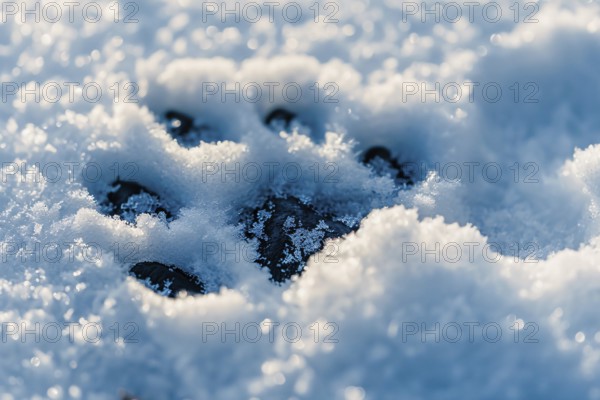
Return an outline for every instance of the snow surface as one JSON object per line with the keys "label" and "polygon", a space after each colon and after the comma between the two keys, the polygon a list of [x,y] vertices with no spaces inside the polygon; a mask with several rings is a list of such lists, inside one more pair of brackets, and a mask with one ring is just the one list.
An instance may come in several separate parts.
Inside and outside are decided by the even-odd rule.
{"label": "snow surface", "polygon": [[[422,23],[417,15],[403,22],[400,1],[340,1],[337,23],[315,23],[307,10],[314,1],[300,0],[306,13],[301,22],[222,22],[213,15],[204,23],[201,4],[190,0],[140,2],[137,23],[67,21],[23,24],[13,17],[0,24],[0,76],[2,82],[100,82],[106,91],[96,104],[75,95],[75,101],[21,101],[15,96],[0,107],[0,155],[4,172],[0,186],[2,265],[0,272],[0,319],[2,323],[0,399],[63,398],[115,399],[121,391],[147,399],[319,398],[326,399],[600,399],[600,225],[600,164],[598,94],[600,87],[600,7],[596,1],[539,1],[538,23],[515,23],[508,11],[512,1],[499,1],[506,13],[501,22]],[[245,243],[237,217],[239,210],[259,206],[268,192],[296,196],[361,227],[355,233],[334,241],[334,261],[329,246],[310,261],[302,277],[279,287],[248,256],[235,259],[206,251],[206,243],[256,252],[256,242]],[[133,224],[101,214],[99,202],[113,180],[115,163],[121,168],[135,166],[134,180],[158,194],[179,213],[171,223],[143,214]],[[338,84],[338,104],[306,100],[290,105],[281,96],[252,103],[214,96],[203,102],[201,85],[205,82],[298,82],[306,90],[313,82]],[[162,297],[128,275],[128,268],[138,260],[177,265],[201,278],[210,294],[173,300]],[[498,103],[463,98],[457,103],[402,99],[403,82],[497,82],[506,94]],[[258,182],[226,180],[219,175],[202,175],[207,162],[231,167],[251,163],[298,163],[305,172],[315,165],[336,164],[335,182],[304,174],[298,183],[264,174]],[[377,177],[358,161],[358,152],[383,143],[404,161],[426,164],[421,181],[409,190],[397,190],[391,178]],[[169,109],[189,114],[219,132],[221,141],[183,148],[160,125],[160,115]],[[208,327],[270,322],[299,324],[302,339],[294,344],[277,331],[271,344],[266,333],[259,342],[206,334]],[[502,165],[503,178],[489,183],[476,168],[474,179],[450,179],[434,165],[473,163]],[[305,120],[310,129],[276,135],[261,120],[275,106],[289,108]],[[407,242],[429,249],[453,243],[470,243],[477,251],[456,261],[406,254]],[[8,335],[13,324],[74,324],[74,340],[67,339],[68,328],[55,344],[36,333]],[[59,182],[34,181],[11,169],[20,163],[63,166]],[[406,334],[406,329],[423,324],[429,329],[454,323],[463,327],[463,337],[458,342]],[[27,258],[12,247],[16,243],[29,249],[57,242],[65,253],[60,261]],[[139,104],[114,102],[108,88],[115,82],[137,82]],[[467,323],[498,323],[504,335],[494,344],[476,328],[474,340],[465,339]],[[510,85],[537,83],[539,103],[513,102]],[[479,251],[491,243],[534,244],[535,261],[527,250],[514,257],[510,249]],[[103,326],[102,340],[92,343],[83,337],[82,327],[93,321]],[[313,337],[313,323],[336,328],[335,342]],[[110,327],[120,325],[119,337],[127,336],[126,324],[137,328],[135,342],[114,341]],[[82,165],[99,165],[104,175],[96,182],[85,177]],[[95,245],[102,254],[89,260],[78,249]],[[69,177],[64,163],[81,163]],[[521,175],[515,184],[511,167],[517,163]],[[523,339],[534,329],[536,344]],[[522,328],[515,344],[515,323]],[[536,168],[533,182],[525,179]]]}

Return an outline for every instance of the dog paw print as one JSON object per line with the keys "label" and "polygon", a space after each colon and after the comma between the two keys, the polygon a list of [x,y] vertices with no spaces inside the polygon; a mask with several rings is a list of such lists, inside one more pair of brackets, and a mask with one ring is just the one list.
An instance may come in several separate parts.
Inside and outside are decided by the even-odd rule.
{"label": "dog paw print", "polygon": [[[254,261],[261,267],[269,270],[271,282],[280,284],[302,274],[310,257],[324,249],[327,240],[342,237],[357,229],[356,224],[352,226],[343,222],[335,214],[321,211],[308,202],[291,195],[266,195],[266,200],[257,208],[243,210],[239,213],[243,231],[242,239],[257,244],[257,256]],[[176,218],[176,210],[159,194],[136,182],[118,179],[112,183],[101,208],[107,215],[116,216],[134,225],[139,214],[149,214],[162,220],[167,224]],[[159,294],[172,298],[185,291],[190,294],[206,294],[204,282],[186,271],[185,266],[169,265],[151,260],[136,263],[130,269],[130,274]],[[173,110],[160,115],[159,119],[165,126],[166,130],[181,146],[188,147],[198,146],[203,142],[220,139],[211,133],[209,127],[196,118]],[[400,189],[414,185],[415,179],[409,172],[406,166],[395,157],[389,149],[383,146],[374,146],[361,153],[359,161],[370,168],[375,175],[391,177]],[[264,125],[274,132],[295,130],[303,123],[295,113],[277,107],[263,118]]]}

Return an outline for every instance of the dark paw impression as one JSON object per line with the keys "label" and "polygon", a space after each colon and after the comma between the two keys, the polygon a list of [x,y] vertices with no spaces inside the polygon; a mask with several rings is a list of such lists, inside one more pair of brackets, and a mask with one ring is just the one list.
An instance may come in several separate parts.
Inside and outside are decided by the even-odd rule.
{"label": "dark paw impression", "polygon": [[194,118],[183,113],[171,110],[165,113],[163,119],[167,132],[182,146],[188,148],[198,146],[202,141],[209,142],[217,140],[216,134],[206,124],[198,124]]}
{"label": "dark paw impression", "polygon": [[170,297],[175,297],[180,292],[184,291],[191,294],[204,294],[205,292],[203,283],[193,276],[187,273],[175,266],[169,266],[155,262],[140,262],[132,267],[130,271],[136,278],[146,283],[146,285],[158,293]]}
{"label": "dark paw impression", "polygon": [[284,109],[278,108],[272,111],[265,117],[264,121],[265,125],[274,131],[278,132],[283,130],[284,131],[288,131],[292,123],[296,118],[295,114]]}
{"label": "dark paw impression", "polygon": [[295,275],[301,274],[307,261],[311,255],[322,250],[326,239],[340,237],[352,231],[350,227],[341,222],[333,220],[331,216],[323,215],[309,205],[304,204],[298,199],[294,197],[270,197],[261,208],[253,210],[251,223],[247,225],[247,236],[258,239],[259,245],[259,256],[257,262],[270,270],[273,282],[283,282]]}
{"label": "dark paw impression", "polygon": [[157,216],[163,216],[168,221],[173,220],[173,215],[164,205],[160,197],[155,193],[134,182],[117,180],[112,184],[106,200],[102,205],[105,212],[110,215],[119,215],[122,219],[134,224],[136,217],[141,214],[146,213]]}
{"label": "dark paw impression", "polygon": [[362,160],[363,164],[370,166],[377,175],[384,176],[391,176],[399,186],[412,186],[415,182],[409,168],[408,163],[400,163],[397,159],[393,157],[389,149],[382,146],[374,146],[365,151],[362,156]]}

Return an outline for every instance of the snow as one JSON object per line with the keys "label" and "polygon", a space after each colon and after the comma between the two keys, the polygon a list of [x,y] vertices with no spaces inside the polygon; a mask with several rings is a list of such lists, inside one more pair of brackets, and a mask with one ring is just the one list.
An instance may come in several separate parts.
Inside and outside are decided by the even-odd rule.
{"label": "snow", "polygon": [[[0,13],[0,80],[3,84],[0,112],[0,258],[1,399],[50,398],[115,399],[123,392],[145,399],[315,398],[332,399],[485,399],[600,398],[600,324],[597,317],[600,288],[600,156],[598,115],[600,7],[596,1],[539,0],[535,23],[522,21],[533,10],[520,0],[519,22],[514,22],[513,1],[497,0],[504,14],[498,23],[480,17],[436,23],[402,12],[402,3],[382,0],[341,2],[333,23],[321,21],[334,10],[319,2],[321,22],[313,22],[312,1],[300,0],[304,13],[297,23],[287,22],[277,7],[273,23],[265,16],[257,23],[209,14],[200,2],[151,0],[137,4],[136,24],[121,21],[132,9],[121,8],[118,23],[108,2],[101,2],[104,17],[95,24],[80,18],[23,23],[4,9]],[[256,263],[257,241],[244,241],[238,213],[262,205],[268,194],[293,196],[359,229],[312,255],[302,276],[282,285],[274,285]],[[102,214],[101,202],[117,177],[137,181],[178,211],[170,223],[145,213],[127,221]],[[176,265],[203,280],[207,295],[168,299],[128,275],[128,268],[141,260]],[[390,176],[379,176],[359,162],[360,151],[382,144],[403,162],[414,163],[420,175],[416,186],[398,189]],[[190,115],[219,139],[184,148],[166,132],[162,115],[169,109]],[[288,109],[302,120],[294,132],[273,132],[262,120],[274,108]],[[225,83],[228,89],[255,83],[264,90],[256,103],[219,92],[211,96],[207,82]],[[428,89],[454,82],[463,90],[457,102],[409,92],[424,81]],[[279,89],[269,98],[265,82],[296,83],[304,95],[292,104]],[[57,81],[63,93],[58,101],[24,91]],[[71,97],[66,82],[97,84],[103,91],[99,98],[75,88]],[[498,102],[486,100],[482,87],[492,82],[503,90]],[[301,232],[295,240],[313,246],[321,232]],[[260,168],[257,180],[244,175],[255,164]],[[154,198],[136,199],[154,211]]]}

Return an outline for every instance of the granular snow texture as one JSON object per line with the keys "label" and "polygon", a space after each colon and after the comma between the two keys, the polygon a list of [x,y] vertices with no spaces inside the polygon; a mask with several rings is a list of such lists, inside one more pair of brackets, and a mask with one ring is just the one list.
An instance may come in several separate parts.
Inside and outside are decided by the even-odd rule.
{"label": "granular snow texture", "polygon": [[[114,399],[126,394],[144,399],[600,399],[600,164],[598,95],[600,89],[600,7],[596,1],[560,0],[532,2],[498,0],[503,17],[492,23],[481,16],[482,6],[453,23],[402,11],[402,1],[356,0],[318,4],[320,22],[314,22],[314,0],[298,0],[304,13],[297,23],[286,21],[278,7],[271,22],[266,7],[259,22],[207,13],[202,3],[185,0],[148,0],[128,8],[121,4],[120,22],[114,22],[114,3],[102,2],[103,18],[94,23],[65,15],[58,21],[26,22],[2,9],[0,28],[0,76],[3,86],[0,114],[0,233],[2,265],[0,272],[0,399]],[[294,261],[307,259],[302,275],[274,285],[269,269],[260,263],[260,239],[245,236],[244,211],[260,209],[269,198],[293,198],[355,230],[328,240],[325,226],[296,237],[304,250]],[[172,299],[131,275],[131,267],[144,261],[173,267],[201,282],[205,293]],[[256,102],[217,93],[206,82],[227,83],[226,89],[258,83],[282,83],[271,99],[266,89]],[[114,217],[106,209],[106,198],[119,180],[144,187]],[[54,103],[49,95],[20,97],[37,83],[61,82],[64,94]],[[449,88],[444,97],[409,95],[417,82]],[[364,153],[375,146],[385,146],[394,161],[379,159],[379,166],[363,162]],[[81,86],[92,81],[103,90],[94,103],[82,95]],[[279,88],[293,81],[304,95],[292,103]],[[411,166],[411,186],[400,183],[393,166]],[[5,81],[28,84],[15,95]],[[70,100],[64,81],[80,83]],[[458,87],[464,92],[457,100],[450,93]],[[285,230],[299,221],[287,219]],[[137,22],[122,19],[132,13]]]}

